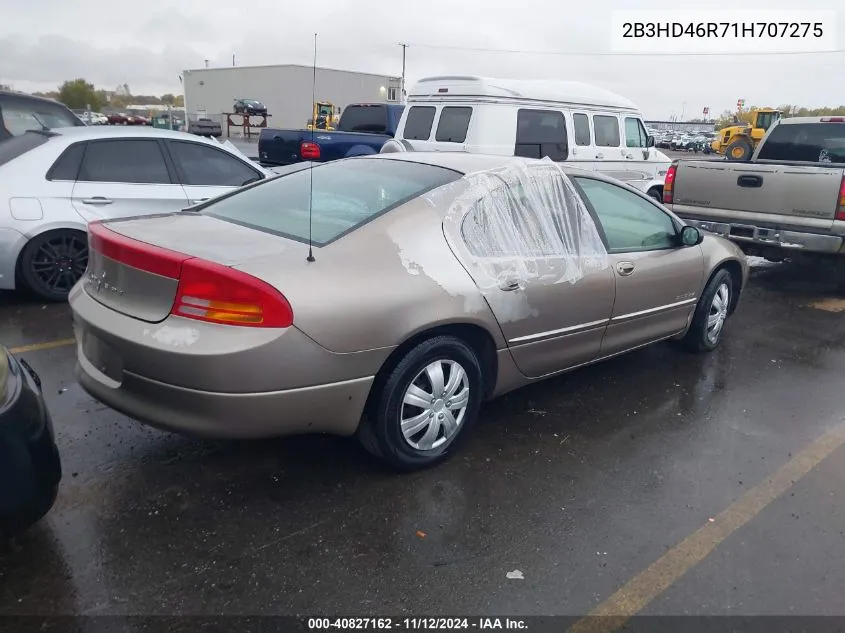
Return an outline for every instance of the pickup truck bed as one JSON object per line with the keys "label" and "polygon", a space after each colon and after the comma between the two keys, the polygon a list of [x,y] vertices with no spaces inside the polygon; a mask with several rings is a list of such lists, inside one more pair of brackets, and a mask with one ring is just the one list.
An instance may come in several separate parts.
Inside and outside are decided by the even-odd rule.
{"label": "pickup truck bed", "polygon": [[404,106],[393,104],[355,104],[347,107],[341,115],[337,130],[279,129],[268,128],[261,131],[258,143],[258,154],[260,163],[265,166],[275,166],[293,164],[304,160],[323,162],[354,156],[377,154],[386,141],[393,137]]}
{"label": "pickup truck bed", "polygon": [[[826,121],[817,117],[810,119],[784,119],[772,128],[760,143],[751,162],[679,160],[674,163],[667,178],[672,183],[664,192],[664,201],[670,209],[689,223],[724,236],[739,244],[746,253],[780,261],[801,252],[819,255],[845,255],[845,152],[837,150],[841,146],[845,151],[845,122]],[[822,160],[787,160],[793,156]]]}

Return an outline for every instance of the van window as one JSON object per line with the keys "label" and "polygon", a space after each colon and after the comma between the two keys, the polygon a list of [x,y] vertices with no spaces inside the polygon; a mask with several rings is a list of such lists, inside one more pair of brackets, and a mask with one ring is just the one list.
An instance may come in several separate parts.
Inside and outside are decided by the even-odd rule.
{"label": "van window", "polygon": [[448,142],[461,143],[465,142],[472,113],[472,107],[444,107],[441,112],[436,134],[435,139],[438,142]]}
{"label": "van window", "polygon": [[428,140],[431,134],[431,130],[436,111],[436,108],[432,106],[414,106],[409,109],[404,128],[403,137],[408,140]]}
{"label": "van window", "polygon": [[594,115],[593,122],[596,146],[605,147],[620,147],[620,131],[617,117],[604,115]]}
{"label": "van window", "polygon": [[647,139],[648,135],[642,123],[638,118],[626,117],[625,121],[626,139],[626,146],[630,148],[643,148],[647,147]]}
{"label": "van window", "polygon": [[587,146],[591,145],[591,136],[588,115],[581,113],[573,114],[573,120],[575,136],[575,143],[579,146]]}
{"label": "van window", "polygon": [[565,119],[561,112],[544,110],[519,109],[517,119],[517,129],[514,156],[533,158],[542,158],[548,156],[551,160],[558,161],[566,160],[568,153],[568,144]]}

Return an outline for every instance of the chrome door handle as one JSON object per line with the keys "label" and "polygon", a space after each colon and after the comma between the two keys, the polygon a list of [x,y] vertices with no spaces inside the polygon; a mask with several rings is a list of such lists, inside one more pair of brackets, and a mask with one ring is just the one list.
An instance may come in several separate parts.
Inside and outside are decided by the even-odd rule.
{"label": "chrome door handle", "polygon": [[81,201],[85,204],[96,205],[105,205],[112,204],[113,200],[100,196],[96,196],[91,198],[86,198]]}
{"label": "chrome door handle", "polygon": [[635,270],[635,266],[633,262],[627,262],[617,262],[616,269],[619,275],[624,276],[628,276],[632,274]]}

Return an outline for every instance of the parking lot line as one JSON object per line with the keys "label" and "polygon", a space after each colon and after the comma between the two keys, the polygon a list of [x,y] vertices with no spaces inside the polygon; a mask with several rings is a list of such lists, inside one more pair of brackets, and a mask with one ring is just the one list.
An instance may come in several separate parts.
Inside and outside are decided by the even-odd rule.
{"label": "parking lot line", "polygon": [[728,537],[751,520],[761,511],[845,443],[845,422],[840,422],[837,426],[795,455],[768,478],[751,489],[696,531],[664,554],[650,566],[629,581],[607,599],[569,628],[567,633],[609,633],[624,625],[627,620],[638,613],[713,551]]}
{"label": "parking lot line", "polygon": [[8,349],[13,354],[17,354],[56,348],[66,346],[72,345],[76,342],[74,338],[67,338],[21,346]]}

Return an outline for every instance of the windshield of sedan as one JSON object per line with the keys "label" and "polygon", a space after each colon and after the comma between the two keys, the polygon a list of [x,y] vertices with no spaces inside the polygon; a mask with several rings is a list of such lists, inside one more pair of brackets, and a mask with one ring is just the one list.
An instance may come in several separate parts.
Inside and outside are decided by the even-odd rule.
{"label": "windshield of sedan", "polygon": [[[390,210],[435,188],[459,179],[462,174],[445,168],[399,160],[359,158],[331,162],[278,177],[219,200],[203,208],[200,213],[237,224],[307,243],[310,231],[314,246],[323,246]],[[309,213],[309,198],[312,206]]]}

